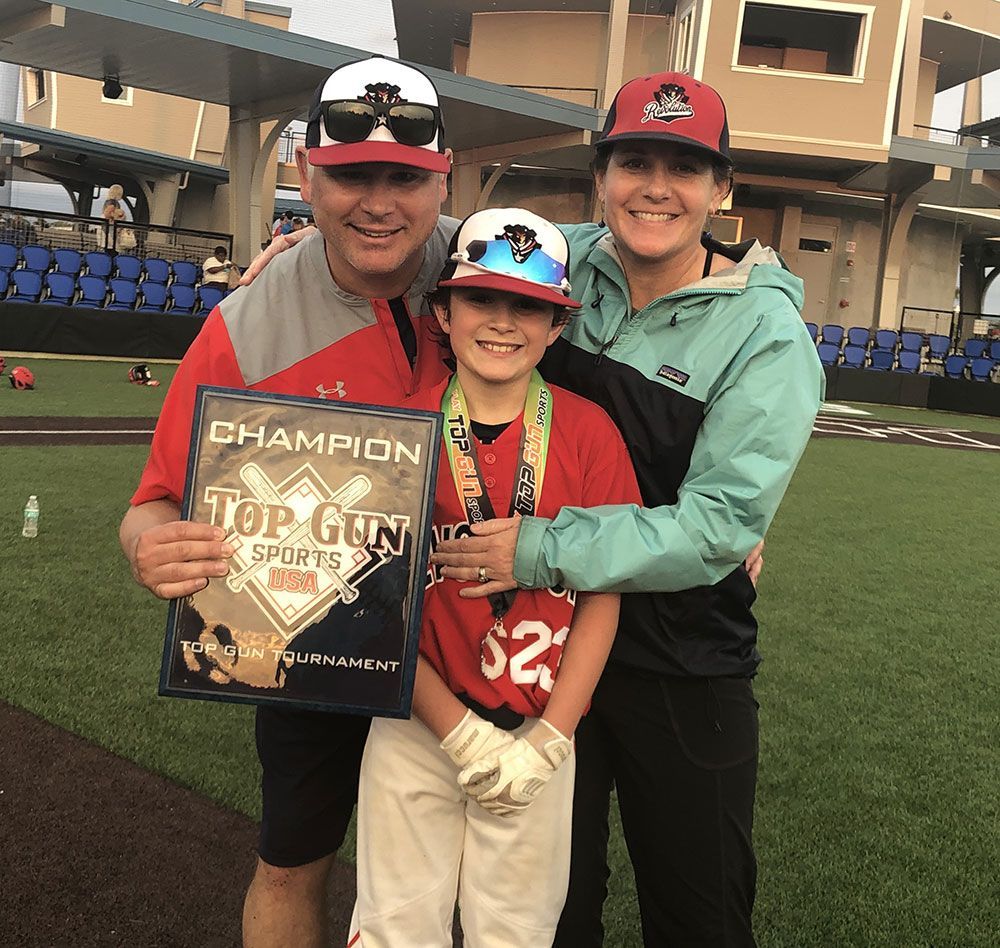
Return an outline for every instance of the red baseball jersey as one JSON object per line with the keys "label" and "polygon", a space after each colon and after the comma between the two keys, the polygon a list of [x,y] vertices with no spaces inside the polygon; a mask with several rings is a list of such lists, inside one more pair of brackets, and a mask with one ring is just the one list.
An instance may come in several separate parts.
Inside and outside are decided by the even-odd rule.
{"label": "red baseball jersey", "polygon": [[[429,568],[419,649],[454,693],[465,693],[487,708],[507,707],[526,716],[540,716],[551,692],[572,619],[575,593],[563,589],[519,590],[510,611],[502,619],[502,630],[494,630],[494,619],[488,599],[463,600],[459,595],[462,583],[443,579],[434,567]],[[591,507],[606,504],[642,503],[632,464],[619,431],[600,407],[566,390],[549,386],[552,397],[552,423],[543,486],[536,512],[539,517],[553,518],[563,506]],[[485,445],[473,438],[483,485],[499,518],[508,516],[520,445],[522,422],[520,416],[492,443]],[[442,442],[433,520],[434,543],[470,534],[466,516],[453,479],[446,450]],[[404,402],[406,407],[440,410],[446,380]]]}
{"label": "red baseball jersey", "polygon": [[[419,314],[425,292],[432,287],[443,265],[450,229],[440,224],[427,246],[423,266],[406,300],[363,299],[341,292],[330,277],[323,238],[317,233],[275,259],[249,288],[239,290],[214,309],[181,363],[164,402],[145,469],[132,501],[133,505],[166,497],[179,502],[183,493],[197,384],[204,384],[393,406],[413,393],[435,383],[447,374],[442,350],[432,332],[433,316]],[[412,369],[403,340],[404,334],[417,355]]]}

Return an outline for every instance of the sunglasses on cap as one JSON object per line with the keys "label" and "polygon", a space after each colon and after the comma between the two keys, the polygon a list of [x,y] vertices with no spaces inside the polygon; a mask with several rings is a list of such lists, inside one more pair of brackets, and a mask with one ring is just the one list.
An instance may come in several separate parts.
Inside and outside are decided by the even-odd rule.
{"label": "sunglasses on cap", "polygon": [[544,253],[538,246],[520,261],[514,256],[510,243],[505,238],[487,241],[477,240],[470,242],[465,252],[460,251],[452,254],[449,259],[454,262],[464,264],[486,273],[500,274],[544,285],[563,292],[568,292],[569,286],[566,277],[566,268],[564,264]]}
{"label": "sunglasses on cap", "polygon": [[375,103],[358,100],[336,100],[321,102],[321,114],[327,134],[334,141],[344,143],[356,143],[366,141],[380,121],[384,121],[393,137],[399,144],[410,146],[426,146],[434,140],[440,125],[440,109],[435,106],[417,103]]}

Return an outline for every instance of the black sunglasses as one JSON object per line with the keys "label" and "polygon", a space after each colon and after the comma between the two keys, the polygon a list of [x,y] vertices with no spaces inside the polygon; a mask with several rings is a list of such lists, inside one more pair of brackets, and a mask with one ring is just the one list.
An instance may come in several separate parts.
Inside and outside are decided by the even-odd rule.
{"label": "black sunglasses", "polygon": [[434,106],[416,103],[375,103],[357,100],[335,100],[321,103],[321,109],[327,135],[335,141],[345,143],[365,142],[383,116],[392,135],[398,143],[410,146],[425,146],[433,141],[440,125],[440,109]]}

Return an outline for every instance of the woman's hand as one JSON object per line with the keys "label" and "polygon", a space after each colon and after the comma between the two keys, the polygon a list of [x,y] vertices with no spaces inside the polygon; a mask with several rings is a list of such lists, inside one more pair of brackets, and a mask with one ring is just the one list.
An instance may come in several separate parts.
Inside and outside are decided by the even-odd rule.
{"label": "woman's hand", "polygon": [[[470,527],[475,536],[441,542],[430,559],[433,564],[440,567],[440,574],[446,578],[478,584],[461,590],[459,595],[465,598],[480,598],[518,588],[513,576],[514,557],[520,525],[520,517],[487,521]],[[487,582],[481,582],[480,569],[488,576]]]}

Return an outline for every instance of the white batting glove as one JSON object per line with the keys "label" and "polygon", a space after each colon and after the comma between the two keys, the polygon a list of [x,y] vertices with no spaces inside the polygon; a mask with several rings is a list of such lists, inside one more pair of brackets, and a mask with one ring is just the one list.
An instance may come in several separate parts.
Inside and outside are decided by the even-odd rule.
{"label": "white batting glove", "polygon": [[447,754],[459,769],[472,765],[484,757],[492,758],[513,744],[515,739],[511,734],[486,721],[468,709],[465,715],[457,726],[444,738],[439,747]]}
{"label": "white batting glove", "polygon": [[483,757],[467,765],[459,774],[459,785],[484,808],[499,816],[510,816],[528,807],[538,796],[554,773],[573,753],[573,742],[544,719],[539,719],[536,725],[494,757]]}

